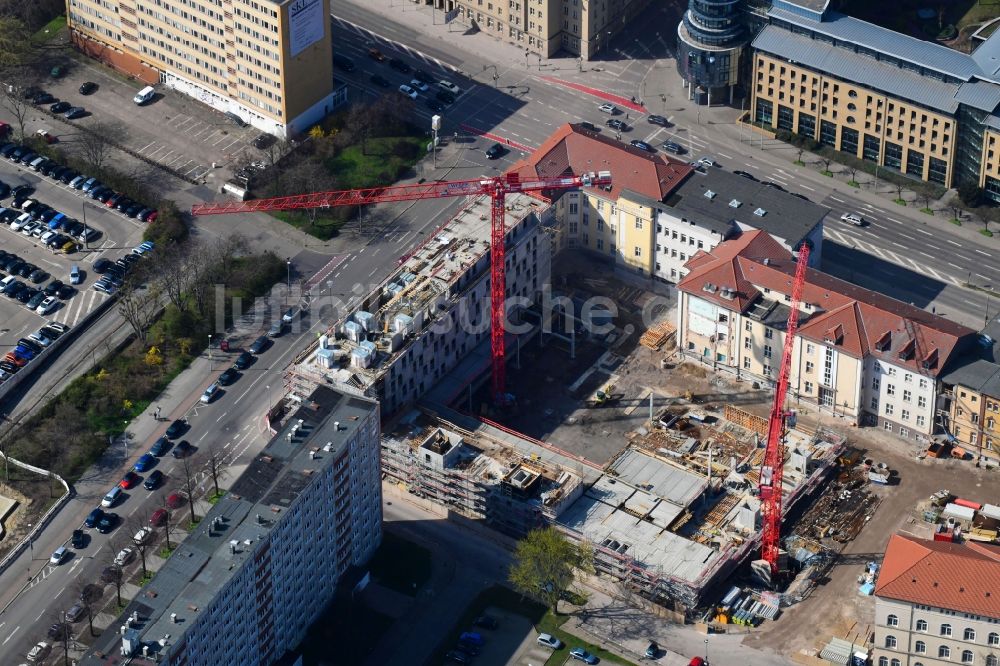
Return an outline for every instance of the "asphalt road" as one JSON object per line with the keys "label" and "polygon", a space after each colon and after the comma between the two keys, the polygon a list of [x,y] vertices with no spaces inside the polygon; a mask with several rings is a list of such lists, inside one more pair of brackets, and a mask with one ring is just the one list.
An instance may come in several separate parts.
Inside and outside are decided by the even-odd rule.
{"label": "asphalt road", "polygon": [[[456,35],[451,42],[462,45],[445,48],[440,26],[422,31],[366,6],[345,0],[335,5],[334,38],[339,50],[353,59],[358,68],[353,73],[336,73],[362,89],[375,89],[368,76],[375,71],[386,76],[393,88],[409,79],[366,56],[372,45],[387,55],[451,72],[449,78],[464,87],[461,99],[442,114],[447,128],[466,124],[535,147],[563,123],[587,120],[602,126],[607,117],[596,109],[603,99],[556,83],[552,79],[584,84],[608,93],[645,99],[649,112],[665,115],[673,126],[661,129],[630,113],[631,131],[622,135],[623,142],[635,138],[657,145],[670,138],[684,146],[692,156],[713,155],[726,170],[744,170],[829,207],[823,268],[832,274],[884,292],[973,327],[982,327],[984,315],[1000,310],[995,297],[992,304],[986,292],[966,288],[965,283],[997,289],[1000,284],[1000,246],[978,235],[968,224],[961,231],[948,223],[946,214],[930,217],[913,206],[897,207],[883,182],[878,196],[867,183],[862,191],[821,175],[815,167],[795,167],[796,149],[773,140],[762,141],[735,124],[737,110],[726,108],[699,109],[685,99],[672,57],[673,36],[659,30],[667,10],[651,6],[635,24],[638,28],[613,42],[614,59],[581,65],[569,58],[559,61],[511,60],[510,48],[477,34],[475,43]],[[860,212],[870,224],[858,229],[838,221],[845,212]]]}

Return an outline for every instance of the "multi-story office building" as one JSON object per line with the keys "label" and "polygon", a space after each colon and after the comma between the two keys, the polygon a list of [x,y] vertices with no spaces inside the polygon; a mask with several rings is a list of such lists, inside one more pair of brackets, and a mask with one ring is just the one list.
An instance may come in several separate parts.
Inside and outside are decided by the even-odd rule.
{"label": "multi-story office building", "polygon": [[347,569],[366,564],[381,541],[380,422],[377,402],[322,386],[304,398],[299,408],[199,524],[125,610],[112,631],[105,632],[79,663],[96,665],[108,663],[104,655],[122,652],[137,657],[144,646],[161,665],[182,666],[233,664],[267,666],[300,643],[311,623],[322,613]]}
{"label": "multi-story office building", "polygon": [[606,52],[612,38],[627,28],[629,21],[649,4],[649,0],[433,0],[435,6],[447,12],[456,11],[461,18],[497,39],[525,48],[526,64],[530,57],[550,57],[561,50],[588,60]]}
{"label": "multi-story office building", "polygon": [[960,446],[967,448],[983,465],[992,466],[1000,464],[1000,319],[993,319],[980,333],[978,343],[970,351],[951,365],[949,370],[942,378],[947,399],[940,414],[945,430],[953,436]]}
{"label": "multi-story office building", "polygon": [[577,125],[564,125],[555,131],[536,151],[511,168],[525,178],[551,177],[594,170],[610,170],[613,185],[554,193],[553,208],[558,225],[557,249],[574,248],[589,250],[629,274],[676,283],[682,276],[685,262],[700,250],[711,250],[720,242],[750,228],[763,228],[787,245],[789,250],[807,238],[819,256],[822,240],[822,221],[828,209],[720,169],[704,169],[696,173],[688,164],[657,154],[651,154]]}
{"label": "multi-story office building", "polygon": [[732,103],[735,90],[739,82],[745,48],[748,42],[747,28],[743,22],[738,0],[689,0],[689,7],[678,27],[678,43],[677,62],[678,70],[688,89],[688,97],[697,103],[711,105],[713,99],[718,103]]}
{"label": "multi-story office building", "polygon": [[[877,426],[906,438],[926,441],[935,431],[936,403],[944,367],[975,342],[975,332],[943,318],[812,269],[807,269],[800,305],[799,328],[794,341],[789,389],[791,401],[852,419],[856,424]],[[750,231],[707,252],[699,252],[686,264],[687,275],[678,285],[678,345],[687,355],[709,365],[765,382],[775,380],[783,348],[795,262],[790,252],[762,231]]]}
{"label": "multi-story office building", "polygon": [[82,51],[150,82],[157,81],[186,94],[222,112],[235,114],[259,129],[283,138],[302,132],[332,110],[334,103],[329,0],[67,0],[67,15],[73,41]]}
{"label": "multi-story office building", "polygon": [[970,55],[927,41],[917,39],[829,10],[826,3],[809,0],[774,0],[766,25],[752,41],[750,93],[753,119],[781,130],[787,130],[894,171],[949,187],[967,183],[982,187],[991,198],[1000,201],[1000,69],[997,64],[1000,53],[1000,36],[996,32]]}
{"label": "multi-story office building", "polygon": [[940,666],[946,664],[968,664],[978,666],[1000,666],[1000,593],[994,587],[1000,576],[1000,547],[970,541],[964,544],[922,539],[896,533],[889,541],[875,589],[875,641],[872,663],[877,666]]}

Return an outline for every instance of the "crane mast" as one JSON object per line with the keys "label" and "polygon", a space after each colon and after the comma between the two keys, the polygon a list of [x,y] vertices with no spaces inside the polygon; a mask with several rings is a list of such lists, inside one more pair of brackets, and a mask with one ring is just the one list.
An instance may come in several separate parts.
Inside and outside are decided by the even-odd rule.
{"label": "crane mast", "polygon": [[804,242],[800,247],[792,286],[791,301],[778,378],[769,418],[765,453],[760,476],[759,488],[762,516],[762,558],[768,562],[773,577],[779,573],[780,532],[782,508],[782,483],[784,456],[783,440],[785,435],[788,413],[785,409],[794,341],[798,326],[799,308],[810,248]]}
{"label": "crane mast", "polygon": [[516,173],[511,172],[499,176],[457,181],[437,182],[302,194],[240,202],[205,203],[192,205],[192,214],[196,216],[303,209],[439,198],[487,195],[491,197],[491,227],[490,246],[491,268],[491,327],[492,397],[500,405],[508,403],[505,378],[506,370],[505,330],[506,298],[505,196],[510,193],[561,190],[610,185],[612,180],[610,171],[555,177],[534,177],[524,180]]}

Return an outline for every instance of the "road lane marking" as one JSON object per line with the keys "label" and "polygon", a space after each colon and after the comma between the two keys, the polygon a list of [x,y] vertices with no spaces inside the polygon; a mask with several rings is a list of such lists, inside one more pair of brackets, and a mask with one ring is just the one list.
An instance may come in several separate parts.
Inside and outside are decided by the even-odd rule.
{"label": "road lane marking", "polygon": [[949,239],[946,239],[948,243],[949,243],[956,246],[961,247],[961,244]]}
{"label": "road lane marking", "polygon": [[5,645],[9,642],[20,628],[20,626],[17,626],[11,633],[3,642],[2,644]]}
{"label": "road lane marking", "polygon": [[888,216],[885,218],[896,223],[902,224],[903,223],[899,220]]}
{"label": "road lane marking", "polygon": [[935,258],[934,256],[925,252],[921,251],[919,253],[926,257],[933,259]]}
{"label": "road lane marking", "polygon": [[904,249],[909,249],[908,247],[904,245],[894,241],[895,242],[892,242],[893,245]]}
{"label": "road lane marking", "polygon": [[799,187],[801,187],[803,189],[814,192],[816,191],[815,189],[810,187],[803,184],[800,184]]}
{"label": "road lane marking", "polygon": [[723,154],[720,150],[719,155],[722,157],[728,159],[733,159],[733,157],[724,153]]}
{"label": "road lane marking", "polygon": [[962,267],[950,262],[948,262],[949,265],[953,267],[961,270],[962,268]]}
{"label": "road lane marking", "polygon": [[925,235],[930,236],[934,236],[931,233],[919,228],[914,228],[914,230]]}
{"label": "road lane marking", "polygon": [[830,195],[830,199],[842,203],[846,203],[846,201],[842,199],[836,197],[832,195]]}
{"label": "road lane marking", "polygon": [[992,255],[984,251],[977,249],[976,248],[975,252],[990,257],[992,257]]}

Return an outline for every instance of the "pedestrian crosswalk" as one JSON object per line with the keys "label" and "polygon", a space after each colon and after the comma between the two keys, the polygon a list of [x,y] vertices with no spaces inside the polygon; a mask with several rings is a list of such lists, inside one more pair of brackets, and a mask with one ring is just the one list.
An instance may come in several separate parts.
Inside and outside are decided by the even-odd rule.
{"label": "pedestrian crosswalk", "polygon": [[964,281],[952,275],[934,269],[924,263],[885,248],[881,248],[856,236],[835,229],[825,228],[824,235],[842,244],[862,251],[939,281],[957,286],[964,286]]}
{"label": "pedestrian crosswalk", "polygon": [[[390,39],[345,19],[331,16],[333,23],[343,29],[360,36],[371,47],[390,49],[403,53],[415,60],[424,62],[431,67],[435,66],[452,73],[461,74],[461,70],[446,62]],[[334,40],[334,50],[338,50],[338,41]]]}

